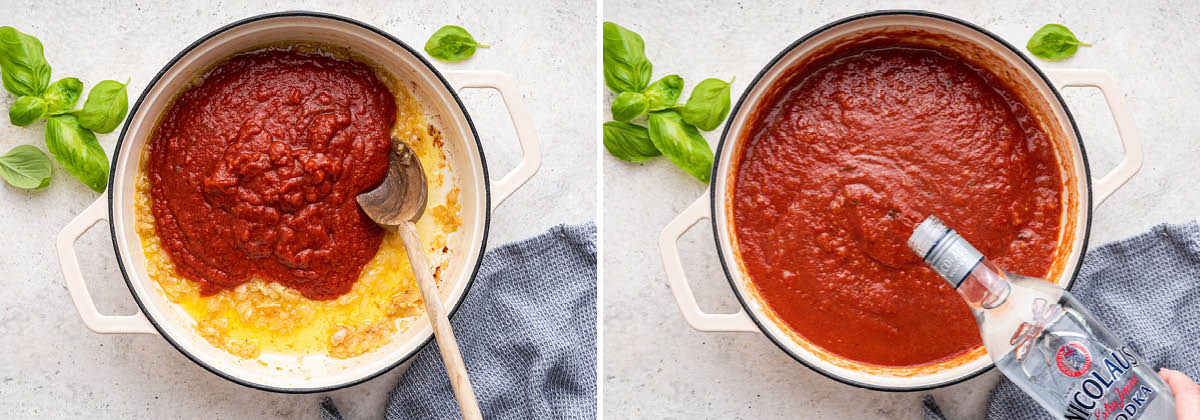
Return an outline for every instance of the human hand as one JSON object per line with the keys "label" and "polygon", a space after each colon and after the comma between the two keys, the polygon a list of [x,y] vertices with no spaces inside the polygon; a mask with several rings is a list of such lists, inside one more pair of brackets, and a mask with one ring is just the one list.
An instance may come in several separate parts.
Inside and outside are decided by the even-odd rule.
{"label": "human hand", "polygon": [[1167,383],[1175,397],[1176,411],[1177,420],[1200,420],[1200,385],[1193,381],[1186,375],[1180,372],[1164,368],[1159,370],[1159,374]]}

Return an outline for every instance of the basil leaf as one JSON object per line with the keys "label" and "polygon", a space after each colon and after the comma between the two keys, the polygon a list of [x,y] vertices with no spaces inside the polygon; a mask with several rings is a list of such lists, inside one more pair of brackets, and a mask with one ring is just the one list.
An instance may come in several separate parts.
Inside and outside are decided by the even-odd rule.
{"label": "basil leaf", "polygon": [[649,98],[649,111],[658,111],[673,107],[676,103],[683,89],[684,83],[683,79],[677,75],[668,75],[651,84],[644,93]]}
{"label": "basil leaf", "polygon": [[83,127],[99,133],[109,133],[122,123],[128,109],[126,84],[110,80],[104,80],[92,88],[82,109],[74,113],[78,118],[79,124]]}
{"label": "basil leaf", "polygon": [[83,84],[79,79],[72,77],[60,79],[49,86],[42,96],[48,103],[47,113],[53,114],[65,112],[71,110],[82,96]]}
{"label": "basil leaf", "polygon": [[649,135],[653,144],[660,152],[685,171],[703,182],[708,183],[713,162],[713,154],[706,141],[696,128],[685,123],[680,113],[676,111],[671,110],[650,113],[649,120]]}
{"label": "basil leaf", "polygon": [[45,91],[50,81],[51,69],[44,57],[42,45],[37,38],[23,33],[9,26],[0,27],[0,77],[6,90],[15,96],[39,96]]}
{"label": "basil leaf", "polygon": [[606,149],[614,156],[623,160],[638,163],[662,155],[660,151],[655,147],[650,138],[648,129],[642,126],[624,122],[611,121],[603,124],[603,142]]}
{"label": "basil leaf", "polygon": [[647,112],[648,108],[648,101],[646,96],[640,93],[628,91],[619,94],[614,100],[611,106],[612,115],[615,120],[624,122],[631,120]]}
{"label": "basil leaf", "polygon": [[40,97],[34,96],[22,96],[10,107],[9,114],[10,121],[13,125],[20,126],[25,126],[39,119],[47,113],[47,102]]}
{"label": "basil leaf", "polygon": [[46,131],[46,141],[49,151],[64,168],[90,188],[97,192],[104,192],[107,181],[109,168],[107,156],[99,144],[93,132],[83,127],[75,116],[68,114],[50,117],[47,122]]}
{"label": "basil leaf", "polygon": [[52,172],[50,159],[39,148],[29,145],[21,145],[14,148],[8,153],[0,157],[0,175],[10,184],[16,187],[26,189],[40,189],[45,187],[49,184]]}
{"label": "basil leaf", "polygon": [[447,25],[436,31],[427,42],[424,49],[430,56],[443,61],[456,62],[469,58],[474,54],[477,48],[488,48],[490,46],[478,43],[464,28],[453,25]]}
{"label": "basil leaf", "polygon": [[1047,24],[1034,33],[1028,42],[1026,48],[1034,55],[1042,59],[1051,61],[1067,59],[1077,52],[1079,46],[1092,46],[1090,44],[1079,41],[1071,31],[1063,25],[1055,24]]}
{"label": "basil leaf", "polygon": [[711,131],[722,123],[730,111],[730,87],[732,80],[728,83],[718,79],[709,78],[702,81],[694,88],[686,104],[681,110],[684,121],[706,131]]}
{"label": "basil leaf", "polygon": [[644,54],[644,43],[642,38],[636,33],[611,22],[603,22],[603,71],[606,85],[615,93],[620,93],[629,91],[638,92],[644,91],[650,81],[652,70],[652,65]]}

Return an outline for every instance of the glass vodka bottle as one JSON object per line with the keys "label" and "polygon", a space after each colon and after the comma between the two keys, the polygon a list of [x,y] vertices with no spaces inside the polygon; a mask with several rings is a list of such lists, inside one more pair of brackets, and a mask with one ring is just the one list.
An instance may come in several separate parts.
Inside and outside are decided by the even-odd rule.
{"label": "glass vodka bottle", "polygon": [[986,259],[959,235],[935,217],[931,216],[918,226],[908,241],[908,246],[954,287],[967,302],[976,319],[986,350],[1002,373],[1057,418],[1066,419],[1131,420],[1176,419],[1174,397],[1165,383],[1143,359],[1118,339],[1065,290],[1046,280],[1007,273]]}

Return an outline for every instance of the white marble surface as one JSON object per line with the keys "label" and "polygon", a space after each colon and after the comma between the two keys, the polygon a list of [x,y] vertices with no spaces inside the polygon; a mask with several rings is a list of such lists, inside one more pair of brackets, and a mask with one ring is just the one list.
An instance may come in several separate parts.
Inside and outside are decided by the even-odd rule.
{"label": "white marble surface", "polygon": [[[1047,68],[1100,68],[1110,71],[1123,88],[1143,142],[1146,161],[1141,171],[1094,212],[1091,247],[1129,236],[1164,222],[1182,222],[1196,218],[1200,192],[1195,186],[1200,148],[1200,52],[1194,36],[1200,25],[1200,3],[1193,1],[1161,1],[1069,3],[1024,0],[999,2],[969,1],[719,1],[661,2],[606,0],[602,16],[642,34],[656,76],[679,73],[690,88],[703,77],[738,78],[732,89],[735,98],[770,59],[798,37],[828,22],[865,11],[894,8],[925,9],[959,17],[982,26],[1020,47],[1044,23],[1064,23],[1092,46],[1063,63],[1038,63]],[[885,393],[854,388],[831,381],[797,363],[758,333],[703,333],[691,329],[682,318],[667,286],[655,243],[661,228],[705,191],[705,187],[663,158],[644,164],[630,164],[607,155],[603,157],[604,279],[603,404],[606,418],[836,419],[919,418],[919,401],[925,393]],[[733,312],[738,306],[720,269],[709,225],[703,221],[680,241],[686,268],[704,310]],[[1104,173],[1119,161],[1121,149],[1102,97],[1091,89],[1068,89],[1064,94],[1080,125],[1094,173]],[[954,419],[979,419],[999,373],[994,371],[967,382],[931,392]],[[719,130],[705,134],[714,148]]]}
{"label": "white marble surface", "polygon": [[[3,0],[0,25],[12,25],[41,39],[55,77],[78,76],[89,88],[101,79],[131,80],[131,103],[168,59],[202,35],[232,21],[266,12],[303,9],[342,14],[380,27],[419,49],[440,25],[455,24],[466,27],[477,39],[493,47],[460,64],[435,63],[440,69],[495,69],[513,75],[532,111],[544,158],[540,172],[498,209],[493,218],[490,245],[526,238],[559,223],[579,223],[595,219],[596,194],[594,140],[597,123],[594,94],[596,4],[589,0],[558,4],[554,2],[530,2],[520,7],[461,1],[417,2],[361,1],[331,3],[300,1],[240,2],[98,2],[90,7],[76,1],[45,1],[34,4]],[[99,335],[85,329],[68,296],[52,243],[57,231],[98,196],[57,166],[49,188],[31,193],[0,184],[0,236],[7,240],[0,262],[4,274],[0,289],[0,405],[6,418],[316,418],[319,395],[282,395],[257,391],[225,381],[189,361],[158,336]],[[108,229],[100,225],[85,234],[76,246],[101,311],[114,314],[132,314],[136,308],[117,270]],[[513,131],[498,94],[485,90],[467,90],[463,97],[483,140],[492,175],[499,177],[515,166],[520,156]],[[348,419],[380,417],[388,393],[401,378],[395,371],[366,383],[330,394]],[[4,116],[0,125],[0,152],[22,143],[44,147],[42,122],[31,128],[12,127]],[[100,142],[110,154],[117,139],[116,134],[99,135]],[[0,96],[0,109],[6,110],[14,99],[4,91]]]}

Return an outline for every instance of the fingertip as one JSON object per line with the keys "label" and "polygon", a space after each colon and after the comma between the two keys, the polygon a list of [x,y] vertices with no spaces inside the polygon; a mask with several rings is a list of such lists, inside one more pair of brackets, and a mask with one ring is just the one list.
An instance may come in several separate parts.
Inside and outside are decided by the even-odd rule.
{"label": "fingertip", "polygon": [[1158,374],[1168,385],[1173,387],[1175,382],[1178,377],[1177,372],[1170,369],[1164,368],[1160,368]]}

